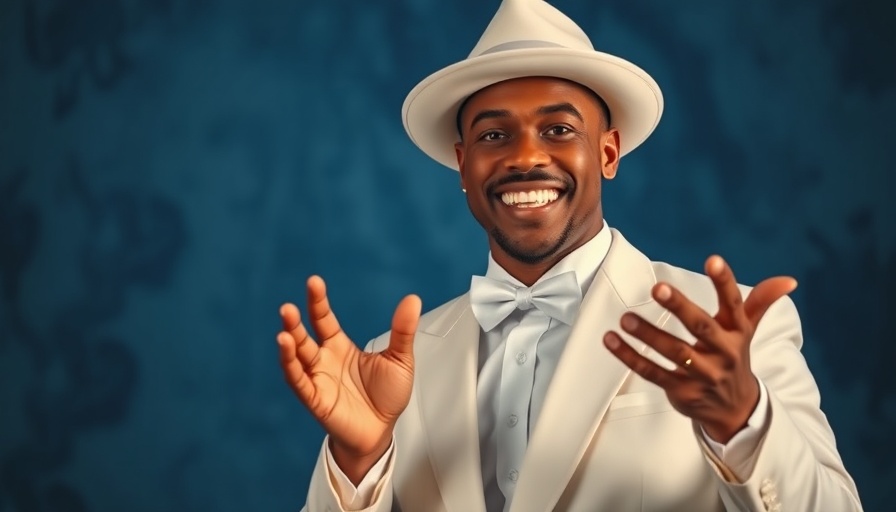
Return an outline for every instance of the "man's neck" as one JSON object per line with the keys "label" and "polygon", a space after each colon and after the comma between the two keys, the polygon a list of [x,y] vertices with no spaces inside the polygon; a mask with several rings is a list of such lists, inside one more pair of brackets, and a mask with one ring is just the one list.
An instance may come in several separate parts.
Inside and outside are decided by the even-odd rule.
{"label": "man's neck", "polygon": [[499,253],[492,250],[493,259],[513,277],[527,286],[531,286],[551,268],[559,262],[565,254],[558,258],[552,257],[544,261],[532,264],[519,261],[502,252]]}
{"label": "man's neck", "polygon": [[594,238],[600,231],[603,226],[602,218],[598,229],[588,236],[584,236],[574,244],[559,251],[536,263],[524,262],[514,258],[502,249],[491,238],[489,242],[492,257],[497,264],[507,271],[511,276],[527,286],[531,286],[536,282],[547,272],[567,256]]}

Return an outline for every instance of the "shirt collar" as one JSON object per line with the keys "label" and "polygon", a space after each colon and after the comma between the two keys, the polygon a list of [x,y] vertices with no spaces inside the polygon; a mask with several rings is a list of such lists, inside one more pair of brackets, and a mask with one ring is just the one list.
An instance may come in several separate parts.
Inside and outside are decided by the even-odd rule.
{"label": "shirt collar", "polygon": [[[576,278],[584,296],[592,282],[597,270],[605,258],[609,250],[612,238],[607,222],[604,219],[602,229],[590,240],[563,258],[536,281],[536,284],[547,279],[569,271],[575,272]],[[493,259],[491,252],[489,253],[486,277],[510,283],[515,286],[526,287],[523,283],[512,276]]]}

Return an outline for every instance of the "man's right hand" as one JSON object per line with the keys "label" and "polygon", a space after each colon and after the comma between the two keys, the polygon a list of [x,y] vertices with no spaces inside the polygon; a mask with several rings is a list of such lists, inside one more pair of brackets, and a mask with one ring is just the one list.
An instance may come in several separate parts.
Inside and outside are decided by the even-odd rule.
{"label": "man's right hand", "polygon": [[280,363],[287,382],[301,401],[322,425],[331,438],[331,451],[341,470],[356,485],[390,446],[394,424],[409,402],[412,388],[414,371],[413,342],[421,311],[421,300],[415,295],[406,296],[397,306],[393,318],[389,346],[380,353],[362,352],[343,331],[330,307],[324,282],[319,276],[312,276],[308,281],[308,307],[311,326],[319,341],[312,339],[301,319],[298,308],[293,304],[284,304],[280,310],[284,330],[277,337],[280,353]]}

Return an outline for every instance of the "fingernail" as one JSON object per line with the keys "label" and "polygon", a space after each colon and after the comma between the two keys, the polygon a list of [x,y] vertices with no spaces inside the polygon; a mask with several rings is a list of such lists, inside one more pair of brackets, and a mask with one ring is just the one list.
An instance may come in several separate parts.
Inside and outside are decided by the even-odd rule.
{"label": "fingernail", "polygon": [[656,288],[656,298],[661,301],[668,301],[671,297],[671,290],[669,286],[664,284],[662,284]]}
{"label": "fingernail", "polygon": [[604,338],[606,346],[612,350],[618,349],[620,342],[616,335],[611,333],[607,333]]}
{"label": "fingernail", "polygon": [[708,267],[709,272],[713,274],[717,274],[722,271],[723,267],[723,259],[719,256],[713,256],[710,260]]}
{"label": "fingernail", "polygon": [[638,324],[638,320],[634,316],[629,314],[624,314],[621,320],[621,324],[624,329],[628,331],[632,331],[636,329]]}

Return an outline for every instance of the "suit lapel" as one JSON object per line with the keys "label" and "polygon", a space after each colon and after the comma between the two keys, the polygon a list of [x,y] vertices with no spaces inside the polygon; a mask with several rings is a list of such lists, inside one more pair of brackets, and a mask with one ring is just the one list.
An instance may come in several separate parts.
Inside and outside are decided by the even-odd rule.
{"label": "suit lapel", "polygon": [[424,331],[418,334],[416,360],[418,401],[429,454],[446,509],[452,511],[485,512],[481,472],[476,391],[478,350],[481,329],[472,313],[468,296],[464,295],[454,302],[441,317],[436,320]]}
{"label": "suit lapel", "polygon": [[[581,309],[548,389],[543,408],[529,442],[510,512],[541,511],[553,509],[576,469],[610,403],[631,371],[604,347],[602,337],[610,329],[620,332],[618,319],[627,311],[633,311],[658,324],[666,311],[657,306],[650,296],[651,288],[656,282],[650,261],[613,230],[611,247],[583,301]],[[643,352],[646,344],[624,335],[636,350]]]}

